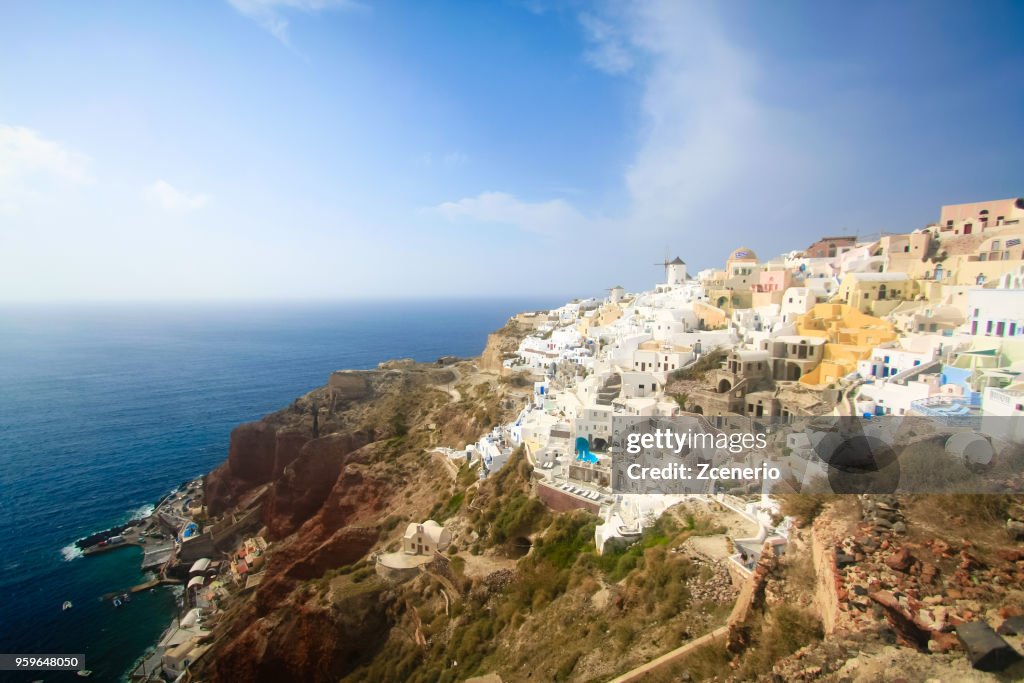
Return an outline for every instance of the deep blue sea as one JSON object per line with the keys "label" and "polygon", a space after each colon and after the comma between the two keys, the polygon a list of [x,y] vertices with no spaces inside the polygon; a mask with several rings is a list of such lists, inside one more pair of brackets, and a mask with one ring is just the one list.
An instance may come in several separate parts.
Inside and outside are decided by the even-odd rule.
{"label": "deep blue sea", "polygon": [[[84,654],[96,681],[118,680],[160,635],[173,614],[175,598],[170,587],[141,594],[122,610],[100,601],[101,595],[141,583],[141,549],[127,548],[91,557],[76,557],[72,545],[78,538],[128,520],[182,482],[213,469],[225,459],[231,428],[289,404],[294,398],[324,383],[332,370],[371,368],[384,359],[406,357],[428,362],[442,355],[476,356],[483,348],[487,336],[516,311],[558,305],[560,301],[436,301],[317,304],[257,304],[49,305],[0,308],[0,652]],[[0,672],[0,680],[81,680],[67,672],[14,677]],[[74,609],[62,612],[63,600],[72,600]]]}

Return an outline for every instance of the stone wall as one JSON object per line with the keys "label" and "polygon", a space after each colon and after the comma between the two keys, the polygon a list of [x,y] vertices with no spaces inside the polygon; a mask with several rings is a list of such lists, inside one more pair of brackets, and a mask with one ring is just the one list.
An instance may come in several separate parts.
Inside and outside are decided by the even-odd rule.
{"label": "stone wall", "polygon": [[820,529],[812,528],[810,532],[811,553],[815,579],[813,603],[821,620],[826,636],[833,634],[842,618],[839,605],[839,588],[842,580],[839,575],[836,563],[835,546]]}
{"label": "stone wall", "polygon": [[586,501],[576,496],[552,487],[542,482],[538,482],[536,486],[539,499],[551,509],[560,512],[565,512],[577,509],[582,509],[597,515],[601,507],[598,503],[591,501]]}
{"label": "stone wall", "polygon": [[776,562],[776,557],[767,544],[762,552],[750,578],[742,588],[727,622],[727,630],[726,643],[728,649],[733,652],[740,652],[745,648],[749,640],[746,627],[751,611],[762,604],[764,599],[765,586],[770,573]]}
{"label": "stone wall", "polygon": [[366,398],[370,393],[370,385],[369,380],[375,371],[346,371],[334,371],[328,378],[328,389],[333,401],[348,401]]}

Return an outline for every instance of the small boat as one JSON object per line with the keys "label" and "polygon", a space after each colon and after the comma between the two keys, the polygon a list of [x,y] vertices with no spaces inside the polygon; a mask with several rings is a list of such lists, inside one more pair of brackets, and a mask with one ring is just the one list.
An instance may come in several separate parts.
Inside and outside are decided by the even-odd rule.
{"label": "small boat", "polygon": [[113,600],[113,605],[116,609],[117,608],[121,607],[123,603],[120,597],[115,597]]}
{"label": "small boat", "polygon": [[131,602],[131,598],[129,593],[125,592],[121,597],[123,603],[127,603]]}
{"label": "small boat", "polygon": [[92,675],[92,670],[79,670],[76,672],[77,676],[84,678],[88,677]]}
{"label": "small boat", "polygon": [[62,611],[67,611],[71,609],[72,609],[73,605],[71,601],[69,600],[63,602],[62,607]]}

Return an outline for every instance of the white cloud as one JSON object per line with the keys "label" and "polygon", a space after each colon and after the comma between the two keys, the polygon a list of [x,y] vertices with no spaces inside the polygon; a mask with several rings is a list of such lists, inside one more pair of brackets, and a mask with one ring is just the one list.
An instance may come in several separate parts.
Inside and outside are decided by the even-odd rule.
{"label": "white cloud", "polygon": [[54,191],[63,189],[70,185],[81,185],[91,183],[93,178],[89,169],[90,163],[88,158],[66,148],[57,142],[43,138],[38,132],[28,128],[4,125],[0,125],[0,211],[7,213],[18,211],[24,204]]}
{"label": "white cloud", "polygon": [[432,208],[452,222],[468,221],[486,224],[512,226],[525,231],[548,235],[570,232],[585,223],[586,219],[572,206],[563,200],[557,199],[539,202],[530,202],[521,200],[510,194],[501,192],[484,192],[477,196],[444,203]]}
{"label": "white cloud", "polygon": [[785,212],[780,198],[793,197],[796,186],[808,195],[821,176],[820,147],[825,144],[820,125],[799,112],[765,101],[767,77],[754,54],[730,37],[713,13],[713,6],[662,0],[630,5],[611,4],[603,16],[581,15],[580,23],[594,47],[588,58],[595,67],[611,73],[636,72],[642,84],[642,122],[638,148],[624,175],[631,202],[627,218],[633,228],[652,232],[725,226],[741,230],[748,226],[754,205]]}
{"label": "white cloud", "polygon": [[620,74],[630,71],[633,67],[635,62],[634,55],[625,42],[623,35],[616,25],[591,13],[582,13],[579,18],[587,38],[591,41],[592,47],[585,52],[584,56],[591,65],[610,74]]}
{"label": "white cloud", "polygon": [[212,198],[209,194],[190,194],[180,190],[164,180],[158,180],[142,190],[144,198],[165,210],[177,212],[188,212],[200,209],[208,205]]}
{"label": "white cloud", "polygon": [[229,4],[242,14],[258,23],[271,33],[284,44],[288,45],[290,40],[289,31],[289,24],[286,14],[293,11],[300,11],[308,13],[315,13],[326,10],[337,9],[359,9],[364,6],[355,0],[228,0]]}
{"label": "white cloud", "polygon": [[[584,210],[562,199],[527,202],[503,192],[489,192],[434,207],[450,220],[507,225],[542,234],[576,237],[586,234],[593,239],[574,241],[580,250],[596,253],[607,246],[606,236],[628,234],[637,237],[622,246],[622,250],[653,250],[656,258],[667,245],[695,262],[718,263],[733,246],[775,246],[770,238],[781,230],[792,234],[794,223],[817,227],[807,217],[827,214],[827,208],[814,212],[821,185],[830,171],[821,164],[822,149],[836,149],[826,127],[811,115],[766,99],[772,92],[764,68],[746,46],[732,38],[713,14],[714,6],[657,0],[633,4],[611,3],[578,17],[589,46],[584,56],[598,70],[637,79],[642,96],[638,104],[641,122],[631,162],[622,169],[627,202],[612,216]],[[830,164],[839,165],[843,160],[829,156]]]}

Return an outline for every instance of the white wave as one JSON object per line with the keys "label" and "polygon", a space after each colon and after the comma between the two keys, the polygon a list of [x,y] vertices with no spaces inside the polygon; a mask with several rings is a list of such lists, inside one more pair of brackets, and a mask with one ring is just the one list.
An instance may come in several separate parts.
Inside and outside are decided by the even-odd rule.
{"label": "white wave", "polygon": [[71,561],[83,555],[82,551],[75,542],[61,549],[61,553],[65,561]]}
{"label": "white wave", "polygon": [[155,510],[155,505],[150,503],[141,506],[129,512],[128,517],[129,521],[132,521],[144,519],[152,515]]}

